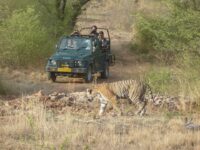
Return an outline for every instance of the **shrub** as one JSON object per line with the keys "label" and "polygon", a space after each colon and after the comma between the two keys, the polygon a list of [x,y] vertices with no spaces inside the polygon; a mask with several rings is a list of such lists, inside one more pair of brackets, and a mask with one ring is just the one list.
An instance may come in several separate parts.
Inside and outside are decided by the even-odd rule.
{"label": "shrub", "polygon": [[199,91],[200,85],[200,72],[199,67],[200,69],[200,61],[199,56],[189,52],[185,52],[177,56],[177,62],[176,60],[177,67],[176,72],[178,80],[180,86],[179,87],[181,94],[183,94],[191,97],[195,99],[200,103],[199,99],[200,95]]}
{"label": "shrub", "polygon": [[[141,13],[136,16],[137,20],[136,25],[137,33],[135,42],[133,43],[133,47],[134,51],[141,55],[154,56],[150,58],[158,58],[155,60],[160,60],[159,63],[166,63],[171,65],[167,67],[158,67],[146,73],[146,79],[149,84],[153,87],[154,91],[170,94],[181,95],[185,96],[197,101],[199,104],[200,72],[199,70],[200,66],[200,24],[200,15],[199,11],[200,5],[194,7],[193,3],[186,0],[182,2],[178,0],[167,0],[164,4],[169,7],[163,13],[155,15]],[[168,69],[168,67],[172,67],[172,69]]]}
{"label": "shrub", "polygon": [[[65,15],[63,20],[59,19],[56,12],[55,1],[39,0],[35,1],[21,0],[17,0],[17,2],[3,0],[5,1],[0,2],[5,9],[0,10],[3,16],[0,20],[0,46],[0,66],[19,67],[30,67],[41,66],[43,69],[47,59],[51,54],[55,44],[61,35],[70,33],[73,29],[75,23],[76,17],[81,11],[81,6],[89,0],[78,1],[80,0],[68,0],[65,11]],[[16,8],[13,6],[17,3]]]}
{"label": "shrub", "polygon": [[153,91],[155,91],[161,93],[165,93],[170,92],[173,88],[174,90],[174,86],[177,85],[176,80],[173,75],[173,73],[170,69],[166,68],[155,68],[150,71],[146,73],[145,77],[146,81],[153,89]]}
{"label": "shrub", "polygon": [[51,42],[46,40],[48,36],[45,28],[41,26],[41,25],[38,18],[39,16],[33,7],[29,7],[25,10],[22,10],[14,11],[11,17],[5,21],[5,22],[2,27],[1,25],[2,41],[2,47],[0,48],[1,56],[1,64],[5,64],[11,66],[26,66],[30,64],[37,64],[38,60],[46,55],[45,49],[46,50],[47,50],[46,45],[46,43]]}
{"label": "shrub", "polygon": [[151,87],[152,87],[154,92],[157,92],[165,94],[179,95],[187,97],[190,97],[190,99],[195,100],[199,103],[200,103],[199,99],[200,95],[199,91],[200,85],[200,69],[199,71],[200,65],[200,61],[199,56],[192,54],[188,52],[183,53],[176,56],[176,65],[172,66],[164,67],[154,67],[153,69],[146,73],[145,78],[147,83],[149,83]]}
{"label": "shrub", "polygon": [[167,1],[169,13],[165,12],[166,14],[159,15],[155,16],[145,15],[147,14],[141,14],[137,15],[137,21],[136,25],[137,31],[137,41],[135,44],[139,50],[140,48],[142,52],[150,53],[150,52],[158,56],[159,54],[161,60],[169,61],[174,60],[174,56],[185,51],[189,51],[193,53],[194,52],[200,54],[199,49],[200,45],[199,40],[200,42],[200,16],[199,12],[192,9],[186,9],[179,7],[173,3],[169,3],[172,1]]}

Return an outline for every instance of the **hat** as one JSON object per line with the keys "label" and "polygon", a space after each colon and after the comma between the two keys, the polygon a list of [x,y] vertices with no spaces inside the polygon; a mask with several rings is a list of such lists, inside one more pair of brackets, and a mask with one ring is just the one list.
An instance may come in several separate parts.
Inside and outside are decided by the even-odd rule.
{"label": "hat", "polygon": [[98,28],[96,27],[98,26],[94,25],[93,24],[92,29],[94,28],[96,30]]}
{"label": "hat", "polygon": [[99,34],[104,34],[104,32],[102,31],[100,31]]}

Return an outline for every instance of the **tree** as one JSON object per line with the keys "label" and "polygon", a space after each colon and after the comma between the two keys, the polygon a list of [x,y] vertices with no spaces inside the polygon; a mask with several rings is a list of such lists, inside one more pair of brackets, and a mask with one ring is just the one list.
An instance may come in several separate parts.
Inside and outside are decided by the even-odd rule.
{"label": "tree", "polygon": [[177,1],[178,4],[182,4],[180,5],[182,6],[187,9],[187,8],[191,8],[197,11],[199,11],[200,9],[200,1],[198,0],[182,0],[180,1],[181,2]]}
{"label": "tree", "polygon": [[57,15],[59,19],[64,20],[65,13],[64,15],[65,12],[65,9],[67,1],[68,0],[56,0],[56,5]]}

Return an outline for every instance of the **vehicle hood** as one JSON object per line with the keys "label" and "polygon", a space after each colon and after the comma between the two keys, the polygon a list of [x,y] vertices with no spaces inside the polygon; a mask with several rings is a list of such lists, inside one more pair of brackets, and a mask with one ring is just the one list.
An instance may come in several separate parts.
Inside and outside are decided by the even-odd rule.
{"label": "vehicle hood", "polygon": [[87,52],[83,51],[85,52],[72,52],[74,53],[70,52],[56,52],[56,53],[52,55],[50,59],[59,60],[79,60],[89,57],[91,54]]}

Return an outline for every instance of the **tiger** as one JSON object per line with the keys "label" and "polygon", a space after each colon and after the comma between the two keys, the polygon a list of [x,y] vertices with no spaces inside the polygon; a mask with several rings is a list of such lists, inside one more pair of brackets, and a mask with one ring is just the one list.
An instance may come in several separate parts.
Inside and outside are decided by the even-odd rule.
{"label": "tiger", "polygon": [[[88,101],[92,101],[96,98],[99,99],[100,103],[100,106],[99,115],[102,116],[106,108],[108,102],[110,102],[114,109],[121,115],[123,114],[122,112],[117,105],[118,101],[120,98],[124,98],[128,100],[131,103],[133,103],[139,106],[139,109],[134,113],[141,116],[145,114],[146,110],[146,106],[149,98],[152,102],[153,100],[153,95],[150,87],[148,84],[138,80],[132,80],[134,79],[131,80],[125,80],[109,83],[104,83],[96,85],[93,89],[87,89],[86,94],[87,92],[87,95]],[[147,90],[149,91],[150,97],[150,98],[145,97]]]}

